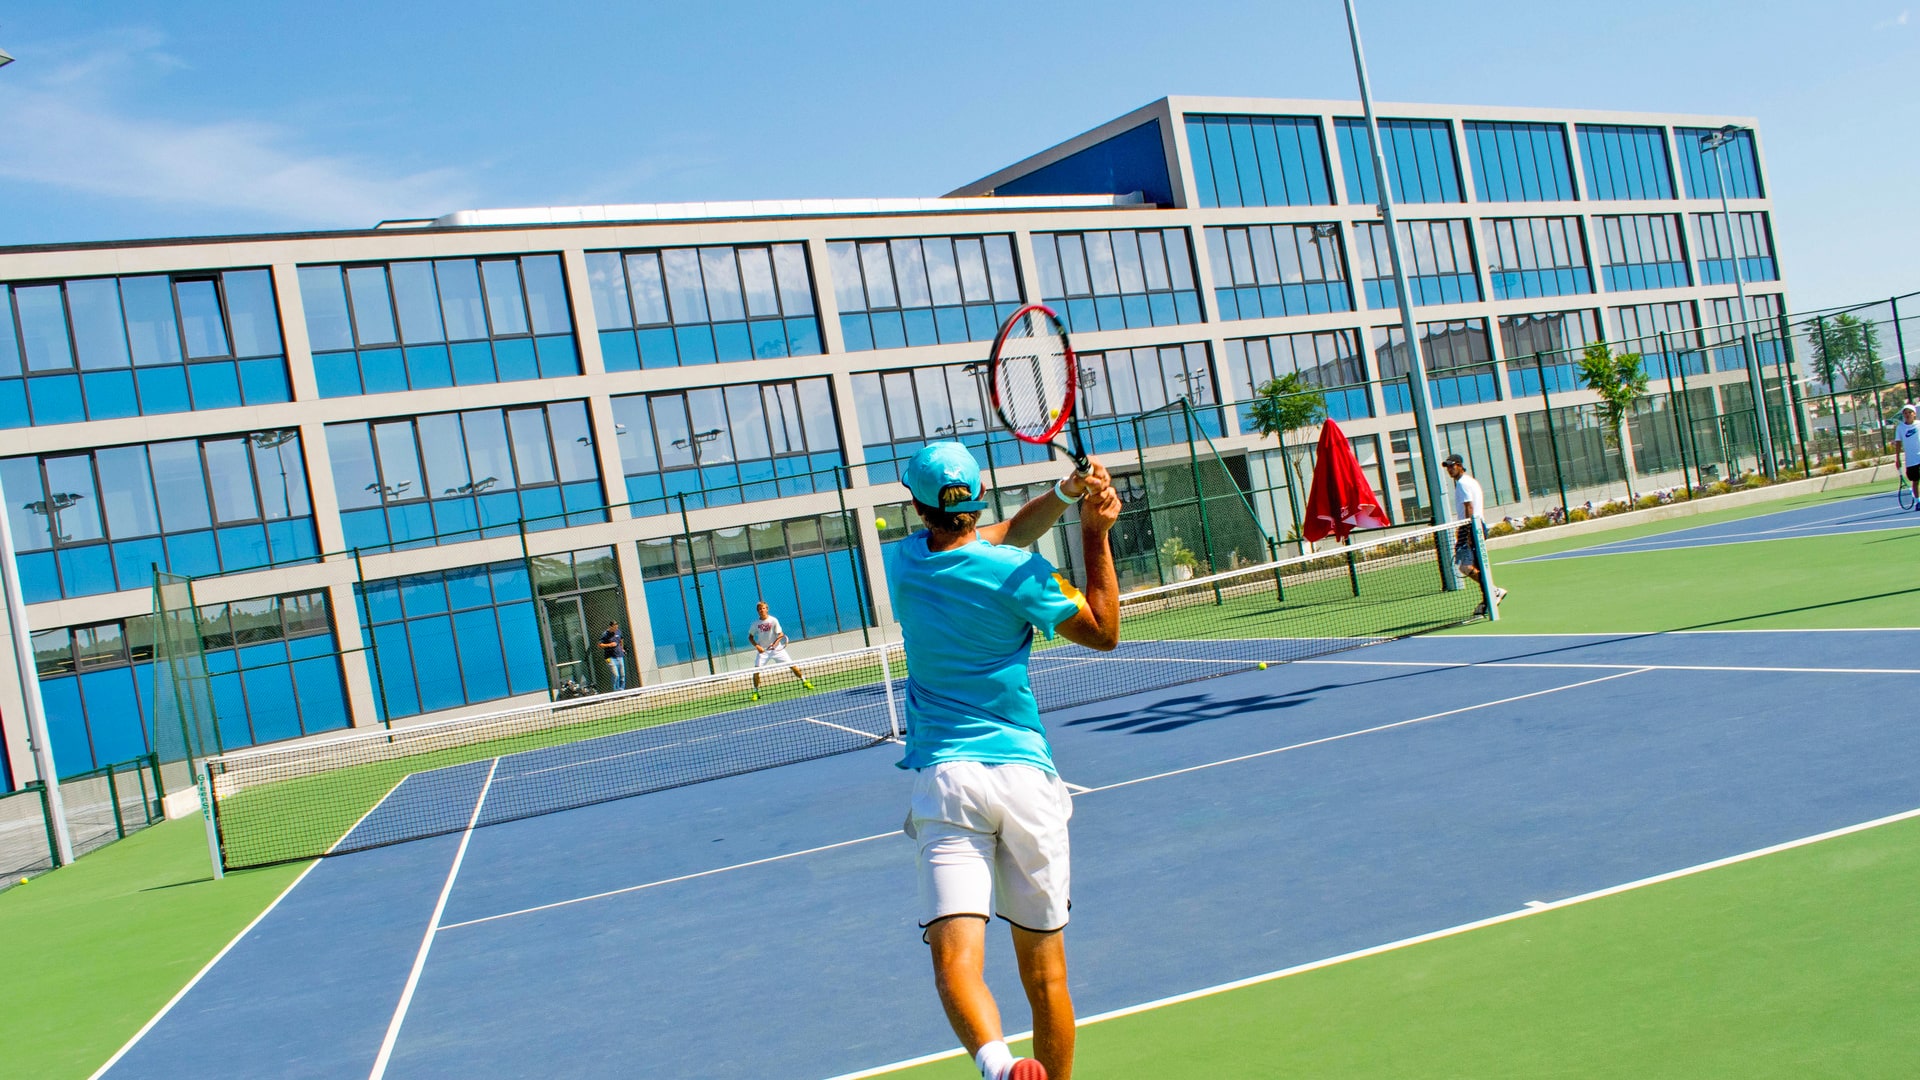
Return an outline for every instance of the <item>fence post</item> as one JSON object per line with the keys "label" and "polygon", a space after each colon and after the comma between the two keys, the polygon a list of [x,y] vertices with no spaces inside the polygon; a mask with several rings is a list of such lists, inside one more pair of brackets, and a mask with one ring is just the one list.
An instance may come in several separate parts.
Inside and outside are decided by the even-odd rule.
{"label": "fence post", "polygon": [[37,790],[42,809],[43,822],[48,848],[50,867],[57,868],[63,865],[55,825],[52,806],[47,785],[44,780],[35,780],[23,786]]}
{"label": "fence post", "polygon": [[1898,297],[1894,297],[1889,300],[1895,333],[1897,350],[1902,373],[1902,380],[1909,403],[1913,400],[1914,395],[1911,375],[1908,368],[1898,306]]}
{"label": "fence post", "polygon": [[898,739],[904,738],[897,711],[896,701],[888,654],[890,646],[883,641],[880,652],[885,697],[890,728],[893,738]]}
{"label": "fence post", "polygon": [[1804,402],[1798,388],[1798,382],[1794,367],[1794,352],[1791,326],[1784,311],[1778,315],[1778,325],[1783,347],[1785,381],[1792,406],[1795,427],[1800,447],[1803,474],[1808,477],[1812,476],[1808,444],[1808,427]]}
{"label": "fence post", "polygon": [[1542,351],[1536,351],[1533,358],[1541,388],[1544,415],[1548,432],[1550,447],[1562,509],[1564,523],[1570,511],[1567,496],[1563,469],[1557,439],[1557,431],[1553,416],[1549,392],[1544,374],[1543,355]]}
{"label": "fence post", "polygon": [[1822,356],[1826,360],[1828,388],[1840,465],[1844,468],[1848,460],[1845,444],[1836,386],[1838,373],[1835,369],[1826,333],[1824,315],[1816,316],[1816,324]]}
{"label": "fence post", "polygon": [[[1675,387],[1674,369],[1677,358],[1672,351],[1667,331],[1660,331],[1659,336],[1665,373],[1669,388],[1669,410],[1673,418],[1684,480],[1688,471],[1686,430],[1681,418],[1681,413],[1684,403]],[[1689,491],[1693,485],[1688,484]]]}
{"label": "fence post", "polygon": [[[1219,572],[1218,557],[1212,537],[1209,515],[1197,461],[1197,449],[1194,437],[1194,419],[1189,401],[1183,397],[1181,402],[1188,443],[1190,471],[1199,510],[1203,542],[1208,554],[1208,572],[1210,576]],[[1221,587],[1216,580],[1213,588],[1217,605],[1224,603]]]}
{"label": "fence post", "polygon": [[677,497],[683,529],[683,539],[687,547],[697,611],[701,625],[702,640],[705,647],[706,661],[710,674],[716,673],[711,637],[695,551],[692,545],[689,520],[686,507],[686,493],[678,493]]}
{"label": "fence post", "polygon": [[842,476],[843,466],[834,466],[832,470],[836,485],[836,491],[843,525],[849,537],[855,583],[861,605],[863,646],[868,647],[872,645],[870,626],[875,621],[870,583],[865,580],[864,560],[861,555],[865,539],[860,530],[857,517],[849,511],[844,492],[851,482],[850,469]]}
{"label": "fence post", "polygon": [[110,764],[105,770],[110,804],[112,809],[117,839],[125,839],[126,831],[117,791],[116,766]]}

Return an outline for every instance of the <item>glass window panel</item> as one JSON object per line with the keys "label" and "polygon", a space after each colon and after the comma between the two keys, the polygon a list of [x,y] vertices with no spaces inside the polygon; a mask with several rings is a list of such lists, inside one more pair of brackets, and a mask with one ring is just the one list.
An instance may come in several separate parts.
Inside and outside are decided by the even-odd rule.
{"label": "glass window panel", "polygon": [[[992,301],[992,289],[983,240],[977,238],[957,238],[954,242],[964,299],[968,303],[988,302]],[[1036,245],[1042,242],[1043,237],[1035,237]]]}
{"label": "glass window panel", "polygon": [[763,248],[744,248],[737,251],[748,316],[776,316],[780,314],[776,283],[772,269],[770,252]]}
{"label": "glass window panel", "polygon": [[13,292],[18,312],[19,327],[29,372],[69,370],[74,366],[68,332],[65,308],[59,285],[16,287]]}
{"label": "glass window panel", "polygon": [[45,498],[39,459],[24,457],[0,460],[0,485],[16,546],[21,551],[41,551],[51,546],[50,533],[46,517],[32,512],[28,506]]}
{"label": "glass window panel", "polygon": [[228,271],[222,275],[222,286],[232,333],[233,355],[245,357],[276,355],[283,351],[271,274],[268,270]]}
{"label": "glass window panel", "polygon": [[919,410],[913,390],[911,372],[886,372],[882,375],[888,409],[896,440],[918,437],[921,433],[919,425]]}
{"label": "glass window panel", "polygon": [[590,290],[593,299],[596,325],[600,329],[613,329],[632,325],[632,316],[621,256],[612,252],[593,252],[585,254]]}
{"label": "glass window panel", "polygon": [[998,302],[1017,302],[1020,298],[1020,291],[1010,238],[1003,235],[985,237],[985,247],[994,300]]}
{"label": "glass window panel", "polygon": [[922,241],[922,246],[928,273],[929,286],[932,303],[938,306],[955,305],[964,302],[960,283],[958,266],[954,259],[953,242],[947,238],[931,238]]}
{"label": "glass window panel", "polygon": [[107,521],[108,534],[117,539],[154,535],[160,531],[158,510],[154,497],[145,446],[103,448],[95,453],[101,484],[101,505]]}
{"label": "glass window panel", "polygon": [[381,492],[387,501],[420,498],[428,494],[422,484],[413,423],[401,420],[373,424],[373,432],[384,488]]}
{"label": "glass window panel", "polygon": [[41,509],[51,515],[56,542],[76,542],[100,539],[104,536],[90,455],[82,454],[68,457],[50,457],[44,460],[48,497],[48,504]]}
{"label": "glass window panel", "polygon": [[[349,268],[346,272],[357,340],[361,346],[391,344],[397,340],[391,305],[386,268],[379,266]],[[182,297],[183,320],[185,315],[184,291]],[[190,341],[188,351],[190,356],[195,355]],[[185,283],[178,283],[177,288],[183,287]]]}
{"label": "glass window panel", "polygon": [[1167,269],[1167,255],[1162,234],[1155,231],[1146,231],[1138,234],[1146,289],[1154,291],[1161,291],[1170,288],[1170,281]]}
{"label": "glass window panel", "polygon": [[733,386],[725,389],[726,413],[735,449],[741,459],[765,458],[771,456],[767,420],[758,388],[751,386]]}
{"label": "glass window panel", "polygon": [[598,479],[599,471],[585,403],[578,401],[552,403],[546,407],[553,448],[558,467],[558,478],[563,482],[569,482]]}
{"label": "glass window panel", "polygon": [[894,287],[890,259],[887,246],[884,242],[867,242],[859,244],[859,254],[866,286],[868,308],[891,308],[899,305]]}
{"label": "glass window panel", "polygon": [[570,333],[572,325],[568,298],[560,257],[556,255],[524,256],[520,261],[527,303],[530,312],[532,332],[536,334]]}
{"label": "glass window panel", "polygon": [[246,439],[222,439],[205,442],[204,448],[217,522],[221,524],[258,520],[260,515]]}
{"label": "glass window panel", "polygon": [[148,449],[158,505],[164,529],[169,532],[179,532],[208,527],[210,523],[210,510],[199,446],[191,440],[149,445]]}
{"label": "glass window panel", "polygon": [[706,291],[701,279],[699,253],[693,249],[670,249],[660,252],[674,322],[678,324],[701,323],[709,321]]}
{"label": "glass window panel", "polygon": [[783,307],[783,313],[789,316],[813,314],[814,308],[804,246],[796,243],[774,245],[771,249]]}
{"label": "glass window panel", "polygon": [[1067,296],[1086,296],[1090,291],[1084,244],[1081,235],[1059,235],[1057,239],[1060,257],[1060,267]]}
{"label": "glass window panel", "polygon": [[710,314],[712,321],[736,321],[746,318],[737,263],[733,248],[699,248],[699,256],[704,278]]}
{"label": "glass window panel", "polygon": [[690,421],[693,427],[692,437],[696,444],[696,462],[701,465],[721,464],[735,460],[722,392],[715,387],[688,391],[687,404]]}
{"label": "glass window panel", "polygon": [[806,437],[801,425],[800,405],[795,386],[790,383],[762,385],[763,404],[768,420],[772,452],[776,454],[802,452],[806,451]]}
{"label": "glass window panel", "polygon": [[0,284],[0,376],[12,376],[21,374],[21,362],[16,337],[9,288]]}
{"label": "glass window panel", "polygon": [[978,379],[965,371],[966,365],[949,365],[945,369],[947,387],[952,405],[953,419],[957,431],[962,434],[977,434],[986,430],[987,426]]}
{"label": "glass window panel", "polygon": [[[340,266],[333,266],[299,267],[298,275],[310,346],[315,351],[350,349],[354,345]],[[126,293],[130,318],[130,335],[133,339],[136,363],[142,362],[143,334],[132,322],[135,317],[152,321],[152,337],[156,342],[168,337],[174,323],[171,295],[162,297],[146,292],[144,288],[137,306],[132,291]],[[164,286],[165,278],[142,279]],[[177,357],[176,343],[172,348]],[[164,331],[161,323],[164,312]],[[152,360],[157,363],[170,361]]]}
{"label": "glass window panel", "polygon": [[188,358],[231,356],[216,283],[211,279],[175,280],[180,322]]}
{"label": "glass window panel", "polygon": [[695,463],[684,394],[668,394],[651,397],[654,429],[656,433],[661,469],[689,467]]}
{"label": "glass window panel", "polygon": [[637,325],[660,325],[670,322],[663,275],[657,252],[627,256],[627,268],[632,291],[633,310]]}
{"label": "glass window panel", "polygon": [[659,467],[654,448],[653,434],[645,398],[638,396],[613,398],[611,402],[623,472],[626,476],[656,472]]}
{"label": "glass window panel", "polygon": [[1189,290],[1194,288],[1190,253],[1185,231],[1178,229],[1166,229],[1163,233],[1172,288],[1176,290]]}
{"label": "glass window panel", "polygon": [[1145,281],[1141,266],[1138,243],[1133,232],[1124,231],[1111,233],[1119,291],[1123,293],[1137,293],[1145,291]]}
{"label": "glass window panel", "polygon": [[257,432],[249,436],[253,457],[254,473],[261,486],[263,516],[270,521],[309,516],[311,509],[302,463],[301,444],[297,432],[291,430]]}
{"label": "glass window panel", "polygon": [[420,417],[417,422],[418,439],[425,462],[427,494],[436,498],[468,493],[471,478],[464,449],[459,418],[454,414],[434,414]]}
{"label": "glass window panel", "polygon": [[337,498],[343,510],[359,509],[377,505],[378,479],[367,425],[359,423],[329,425],[326,429],[329,461],[334,478]]}
{"label": "glass window panel", "polygon": [[893,436],[887,417],[880,376],[875,373],[859,373],[852,377],[857,419],[862,439],[869,444],[891,441]]}
{"label": "glass window panel", "polygon": [[1084,234],[1092,290],[1095,295],[1114,295],[1120,291],[1114,258],[1112,240],[1109,234],[1103,231]]}
{"label": "glass window panel", "polygon": [[479,340],[487,337],[488,333],[477,265],[472,259],[438,260],[434,265],[447,337],[449,341]]}
{"label": "glass window panel", "polygon": [[827,245],[830,269],[832,274],[837,308],[844,314],[866,310],[866,301],[856,246],[850,242],[834,242]]}
{"label": "glass window panel", "polygon": [[943,439],[955,437],[957,433],[952,425],[952,418],[945,380],[936,369],[922,369],[915,380],[921,415],[921,427],[929,438]]}
{"label": "glass window panel", "polygon": [[435,284],[433,266],[429,261],[395,262],[388,267],[403,340],[406,344],[434,343],[445,340],[440,301]]}
{"label": "glass window panel", "polygon": [[508,447],[505,419],[500,409],[463,412],[461,418],[470,471],[477,489],[512,487],[514,481],[513,463]]}
{"label": "glass window panel", "polygon": [[522,293],[517,260],[484,260],[480,265],[490,323],[493,336],[509,336],[526,334],[528,330],[524,297]]}
{"label": "glass window panel", "polygon": [[555,477],[548,431],[543,409],[536,407],[509,410],[506,414],[511,437],[514,462],[520,487],[554,482]]}
{"label": "glass window panel", "polygon": [[892,240],[889,245],[900,291],[900,304],[904,307],[930,307],[932,302],[928,285],[926,267],[922,256],[920,241],[914,239]]}
{"label": "glass window panel", "polygon": [[128,345],[118,285],[114,278],[69,281],[66,294],[72,325],[73,341],[81,368],[94,370],[127,367],[129,363]]}

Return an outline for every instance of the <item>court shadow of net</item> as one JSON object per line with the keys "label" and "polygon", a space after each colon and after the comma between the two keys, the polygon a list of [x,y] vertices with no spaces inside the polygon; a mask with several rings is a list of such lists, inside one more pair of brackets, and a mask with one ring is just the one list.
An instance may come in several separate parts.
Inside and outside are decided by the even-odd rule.
{"label": "court shadow of net", "polygon": [[1199,723],[1256,711],[1290,708],[1309,703],[1314,695],[1307,690],[1280,696],[1254,695],[1231,698],[1215,698],[1202,694],[1190,694],[1160,699],[1141,708],[1122,713],[1086,717],[1066,722],[1065,726],[1089,726],[1098,731],[1119,731],[1132,734],[1169,732]]}

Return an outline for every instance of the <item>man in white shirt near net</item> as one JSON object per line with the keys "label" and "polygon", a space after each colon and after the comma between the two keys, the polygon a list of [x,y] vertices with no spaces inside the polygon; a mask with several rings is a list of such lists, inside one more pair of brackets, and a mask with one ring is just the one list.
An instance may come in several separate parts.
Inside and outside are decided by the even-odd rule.
{"label": "man in white shirt near net", "polygon": [[758,701],[760,697],[761,676],[760,669],[776,664],[786,664],[805,689],[814,689],[814,684],[807,680],[801,668],[795,665],[786,648],[789,640],[778,619],[771,615],[768,604],[763,601],[756,604],[757,620],[750,626],[749,637],[756,651],[751,701]]}
{"label": "man in white shirt near net", "polygon": [[1920,425],[1916,424],[1916,407],[1909,403],[1901,411],[1899,420],[1895,426],[1895,436],[1902,449],[1901,458],[1907,480],[1914,495],[1915,510],[1920,510]]}
{"label": "man in white shirt near net", "polygon": [[[1443,460],[1442,467],[1454,481],[1455,519],[1462,522],[1455,534],[1454,563],[1466,577],[1479,584],[1482,571],[1474,544],[1473,531],[1476,522],[1484,533],[1484,498],[1481,484],[1467,472],[1462,456],[1453,452]],[[1493,591],[1494,603],[1498,604],[1506,594],[1506,589],[1496,587]],[[1475,614],[1485,614],[1485,601],[1475,609]]]}

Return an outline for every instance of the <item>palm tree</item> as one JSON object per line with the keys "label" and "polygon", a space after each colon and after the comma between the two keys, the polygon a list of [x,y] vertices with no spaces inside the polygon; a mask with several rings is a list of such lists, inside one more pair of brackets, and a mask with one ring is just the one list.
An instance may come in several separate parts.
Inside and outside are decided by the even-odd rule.
{"label": "palm tree", "polygon": [[1279,440],[1283,459],[1293,480],[1288,489],[1290,508],[1298,531],[1301,512],[1296,493],[1302,482],[1296,462],[1286,448],[1286,438],[1293,432],[1318,422],[1325,414],[1325,396],[1296,371],[1276,377],[1259,387],[1249,410],[1249,418],[1262,436],[1275,436]]}
{"label": "palm tree", "polygon": [[1637,403],[1646,396],[1649,380],[1643,366],[1641,353],[1614,354],[1603,341],[1586,346],[1579,363],[1579,372],[1583,383],[1600,397],[1596,407],[1604,425],[1607,443],[1621,450],[1629,503],[1635,499],[1632,479],[1635,469],[1631,442],[1626,429],[1628,419]]}

